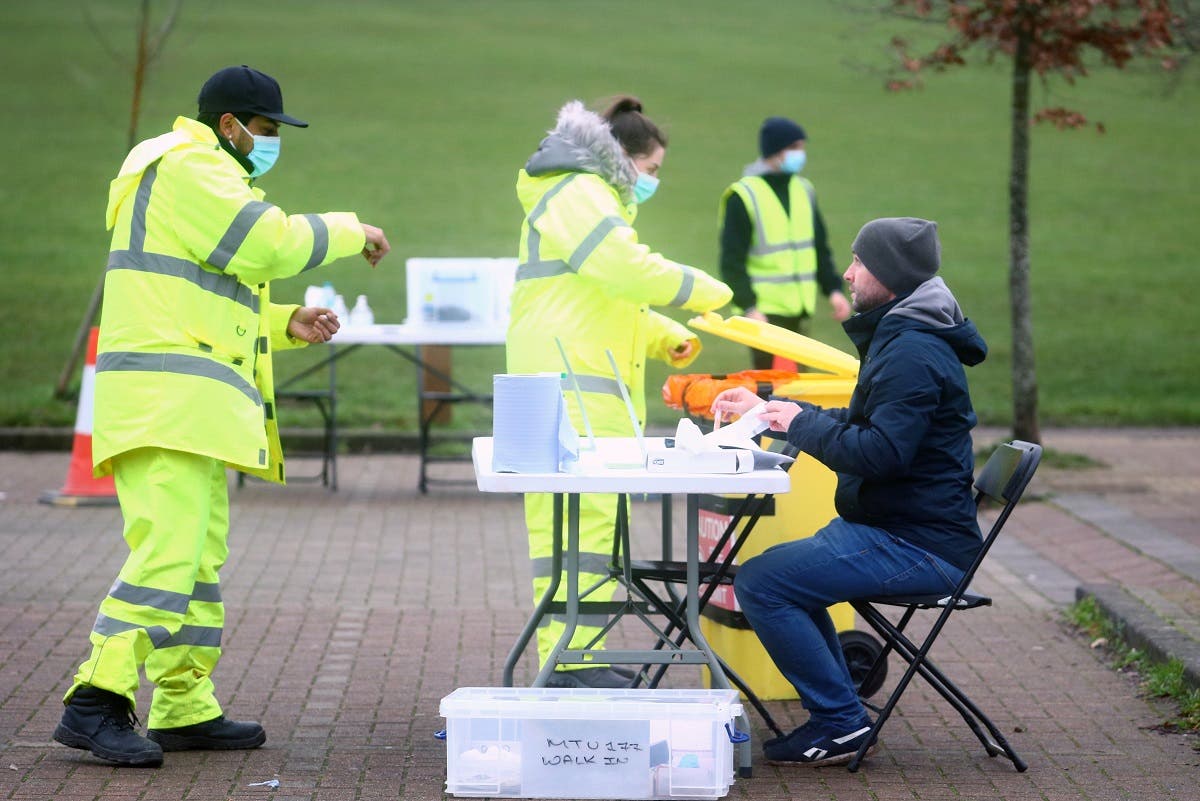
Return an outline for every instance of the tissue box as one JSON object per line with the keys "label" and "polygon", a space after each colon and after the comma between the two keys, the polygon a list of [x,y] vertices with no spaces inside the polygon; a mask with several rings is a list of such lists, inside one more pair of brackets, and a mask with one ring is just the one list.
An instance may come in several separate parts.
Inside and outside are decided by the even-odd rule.
{"label": "tissue box", "polygon": [[726,727],[743,711],[734,690],[701,690],[498,688],[461,688],[441,700],[440,712],[447,720],[447,792],[456,796],[522,798],[712,799],[725,796],[734,779],[733,750]]}
{"label": "tissue box", "polygon": [[647,472],[687,473],[705,473],[718,474],[748,472],[754,470],[754,453],[748,450],[724,448],[719,450],[703,451],[692,451],[680,448],[648,449],[647,456]]}

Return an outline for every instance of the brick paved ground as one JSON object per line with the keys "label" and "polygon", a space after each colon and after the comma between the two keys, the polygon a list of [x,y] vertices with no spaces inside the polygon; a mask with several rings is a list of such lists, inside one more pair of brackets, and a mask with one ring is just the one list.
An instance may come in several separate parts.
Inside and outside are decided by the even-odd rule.
{"label": "brick paved ground", "polygon": [[[269,733],[266,747],[250,752],[169,754],[162,770],[117,770],[48,739],[61,712],[60,698],[82,656],[96,605],[119,568],[124,551],[116,508],[62,509],[36,504],[38,493],[61,484],[67,459],[63,454],[0,454],[0,709],[0,799],[270,799],[288,801],[441,797],[446,767],[437,702],[457,686],[499,685],[503,660],[528,611],[524,534],[518,501],[461,487],[416,495],[415,459],[405,456],[344,457],[340,462],[341,491],[333,495],[311,484],[278,488],[255,484],[235,492],[231,559],[222,577],[229,618],[217,684],[230,716],[261,719]],[[756,766],[754,778],[737,780],[729,797],[765,799],[1196,799],[1200,759],[1189,738],[1154,731],[1170,710],[1144,697],[1059,623],[1057,590],[1074,579],[1119,581],[1196,617],[1198,585],[1173,567],[1080,518],[1078,499],[1104,502],[1178,541],[1198,546],[1194,480],[1200,432],[1155,436],[1157,456],[1121,454],[1137,438],[1120,432],[1048,432],[1047,444],[1058,449],[1093,452],[1119,468],[1061,475],[1050,469],[1039,475],[1034,492],[1050,501],[1028,503],[1013,517],[1010,548],[986,565],[978,584],[997,599],[994,608],[958,617],[938,643],[938,660],[995,719],[1031,766],[1025,775],[986,755],[953,711],[921,687],[911,689],[886,729],[879,749],[860,773]],[[797,702],[771,702],[771,710],[782,723],[799,723],[805,715]],[[637,504],[634,531],[653,531],[656,507]],[[645,642],[643,633],[628,625],[617,638],[631,644]],[[678,666],[672,683],[684,687],[699,678]],[[527,658],[518,667],[518,682],[533,678]],[[279,789],[249,785],[277,778]],[[1054,497],[1075,498],[1063,508]]]}

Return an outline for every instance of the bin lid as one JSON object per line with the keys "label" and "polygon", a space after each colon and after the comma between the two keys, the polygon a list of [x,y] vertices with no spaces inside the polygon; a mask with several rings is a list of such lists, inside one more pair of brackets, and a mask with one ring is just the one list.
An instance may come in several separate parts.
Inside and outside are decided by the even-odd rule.
{"label": "bin lid", "polygon": [[858,359],[822,342],[769,323],[739,316],[724,319],[717,312],[709,312],[688,321],[688,325],[694,329],[708,333],[789,359],[803,365],[844,377],[856,377],[859,371]]}

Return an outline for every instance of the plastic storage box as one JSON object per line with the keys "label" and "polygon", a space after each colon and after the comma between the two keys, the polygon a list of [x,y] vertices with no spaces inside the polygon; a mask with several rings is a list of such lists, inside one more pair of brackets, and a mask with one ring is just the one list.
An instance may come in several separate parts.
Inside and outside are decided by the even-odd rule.
{"label": "plastic storage box", "polygon": [[455,691],[441,700],[440,714],[446,718],[447,792],[456,796],[526,798],[714,799],[724,796],[733,782],[733,720],[743,712],[735,690],[572,689],[467,687]]}

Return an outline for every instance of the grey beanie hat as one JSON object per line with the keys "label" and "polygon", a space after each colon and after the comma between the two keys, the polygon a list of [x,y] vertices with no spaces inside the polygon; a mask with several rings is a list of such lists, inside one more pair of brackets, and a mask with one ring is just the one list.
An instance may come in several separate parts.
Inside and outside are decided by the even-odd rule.
{"label": "grey beanie hat", "polygon": [[907,295],[936,274],[939,268],[941,249],[936,222],[916,218],[902,217],[875,219],[863,226],[852,244],[852,250],[871,274],[889,290],[899,296]]}

